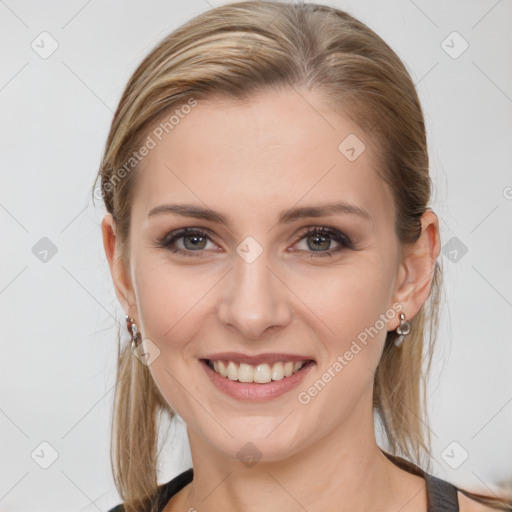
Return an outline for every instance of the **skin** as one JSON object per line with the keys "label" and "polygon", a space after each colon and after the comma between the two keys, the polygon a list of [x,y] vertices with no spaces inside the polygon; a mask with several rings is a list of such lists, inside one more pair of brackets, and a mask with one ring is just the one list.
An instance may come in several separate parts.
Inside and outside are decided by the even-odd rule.
{"label": "skin", "polygon": [[[430,209],[422,216],[422,235],[414,245],[402,249],[394,231],[395,210],[391,191],[374,170],[379,163],[365,134],[351,121],[331,109],[316,92],[288,90],[260,92],[244,104],[230,100],[202,101],[143,159],[132,207],[130,265],[121,264],[112,216],[107,214],[102,223],[104,246],[119,301],[141,330],[146,349],[150,340],[161,352],[148,369],[162,394],[187,425],[195,479],[169,501],[164,511],[189,510],[214,511],[220,502],[224,511],[294,510],[351,512],[355,510],[406,512],[427,510],[425,480],[398,468],[382,454],[376,443],[372,411],[372,385],[387,331],[399,326],[398,314],[391,316],[376,336],[307,404],[298,403],[297,392],[307,390],[351,345],[356,336],[398,302],[411,320],[428,297],[434,265],[441,249],[437,216]],[[264,403],[242,402],[221,393],[211,383],[197,359],[218,350],[249,353],[278,352],[308,355],[317,362],[297,388]],[[371,222],[352,214],[300,219],[285,225],[276,224],[282,209],[343,200],[363,208],[371,215]],[[314,243],[295,238],[309,226],[329,227],[351,237],[356,249],[345,248],[329,257],[314,257]],[[176,254],[157,245],[158,238],[184,227],[204,228],[209,234],[199,257]],[[220,212],[231,219],[231,225],[167,214],[148,217],[149,210],[164,203],[191,203]],[[352,132],[366,143],[366,149],[355,161],[349,161],[337,147]],[[263,248],[263,253],[249,265],[235,249],[249,235]],[[262,456],[254,466],[246,467],[236,455],[247,442],[255,444]],[[197,253],[190,238],[177,240],[178,248]],[[340,245],[329,237],[321,250],[325,252]]]}

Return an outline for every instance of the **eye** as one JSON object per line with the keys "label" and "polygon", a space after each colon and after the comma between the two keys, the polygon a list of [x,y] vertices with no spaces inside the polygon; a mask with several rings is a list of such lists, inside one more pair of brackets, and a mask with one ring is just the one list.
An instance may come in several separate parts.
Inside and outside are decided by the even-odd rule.
{"label": "eye", "polygon": [[[306,232],[302,232],[297,238],[296,243],[304,240],[306,247],[306,252],[311,252],[307,257],[330,256],[345,249],[352,249],[353,247],[352,241],[344,234],[334,229],[323,227],[311,227],[313,228],[308,228]],[[339,246],[333,249],[332,250],[331,246],[333,239]]]}
{"label": "eye", "polygon": [[210,240],[209,235],[203,230],[199,228],[185,228],[166,235],[158,241],[158,246],[169,249],[172,252],[182,254],[189,256],[201,256],[203,250],[207,249],[207,241]]}
{"label": "eye", "polygon": [[[349,237],[338,231],[330,228],[322,227],[312,227],[301,233],[296,239],[294,245],[303,240],[306,242],[306,248],[303,252],[309,252],[308,257],[326,256],[330,256],[345,249],[353,249],[353,245]],[[211,241],[208,233],[200,228],[184,228],[166,235],[157,242],[157,246],[167,249],[174,253],[182,254],[187,256],[198,257],[203,256],[209,241],[215,246]],[[339,245],[332,250],[331,246],[333,240]]]}

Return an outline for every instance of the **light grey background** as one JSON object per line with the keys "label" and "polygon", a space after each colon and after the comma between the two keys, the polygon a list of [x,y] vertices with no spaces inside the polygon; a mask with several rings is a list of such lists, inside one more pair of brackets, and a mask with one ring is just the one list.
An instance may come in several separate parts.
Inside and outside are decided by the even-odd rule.
{"label": "light grey background", "polygon": [[[161,38],[194,15],[221,3],[209,1],[46,1],[0,0],[0,48],[1,166],[0,215],[2,242],[0,273],[0,308],[2,353],[0,359],[0,511],[104,511],[118,502],[110,471],[108,438],[116,353],[116,318],[123,319],[123,312],[116,300],[101,241],[100,223],[104,210],[93,207],[89,195],[113,113],[126,81],[139,62]],[[441,220],[446,290],[436,366],[429,391],[435,474],[457,484],[490,493],[497,483],[512,485],[512,396],[510,323],[512,318],[512,122],[512,4],[511,0],[361,1],[328,2],[357,16],[383,37],[403,59],[416,82],[426,117],[433,178],[436,184],[433,205]],[[187,445],[180,451],[168,452],[160,480],[166,481],[191,465]],[[30,45],[50,50],[52,42],[44,30],[59,44],[57,50],[45,60]],[[41,245],[46,236],[58,250],[41,261]],[[176,444],[182,444],[183,425],[178,423]],[[39,466],[50,463],[53,449],[59,456],[46,470]],[[464,53],[453,59],[464,43],[460,36],[470,45]]]}

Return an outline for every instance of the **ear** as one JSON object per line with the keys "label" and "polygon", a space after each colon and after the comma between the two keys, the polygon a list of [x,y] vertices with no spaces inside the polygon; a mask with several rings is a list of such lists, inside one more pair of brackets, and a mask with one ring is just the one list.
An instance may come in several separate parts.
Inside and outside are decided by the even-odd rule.
{"label": "ear", "polygon": [[120,257],[120,247],[116,237],[116,226],[115,221],[111,213],[107,213],[104,217],[101,224],[103,243],[104,248],[109,265],[115,289],[116,295],[126,314],[138,320],[136,305],[135,295],[130,277],[129,269],[125,266]]}
{"label": "ear", "polygon": [[[441,248],[438,218],[432,210],[427,209],[421,217],[421,223],[422,231],[417,241],[405,248],[402,262],[398,273],[397,286],[393,301],[401,304],[407,320],[411,320],[418,312],[429,296],[436,263]],[[399,318],[396,322],[394,329],[400,324]]]}

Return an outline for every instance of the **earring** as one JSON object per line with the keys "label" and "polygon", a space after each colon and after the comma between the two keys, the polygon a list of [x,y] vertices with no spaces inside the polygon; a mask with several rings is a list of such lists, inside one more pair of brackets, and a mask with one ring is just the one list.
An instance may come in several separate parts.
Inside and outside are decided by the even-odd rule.
{"label": "earring", "polygon": [[402,311],[400,314],[400,318],[401,324],[396,328],[396,332],[400,335],[395,339],[394,343],[397,347],[401,346],[403,342],[405,336],[409,334],[410,333],[410,329],[411,327],[409,321],[406,320],[406,316]]}
{"label": "earring", "polygon": [[131,344],[132,350],[135,350],[140,342],[141,335],[138,331],[138,329],[134,319],[126,315],[127,328],[131,336]]}

